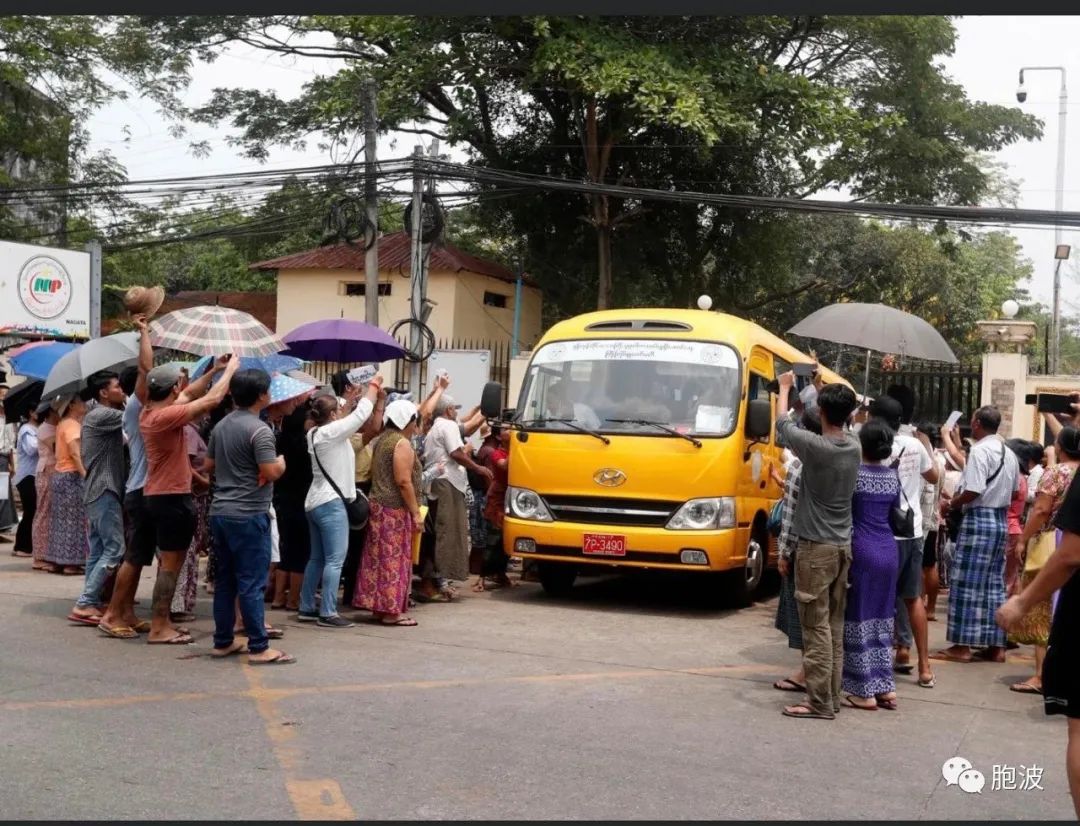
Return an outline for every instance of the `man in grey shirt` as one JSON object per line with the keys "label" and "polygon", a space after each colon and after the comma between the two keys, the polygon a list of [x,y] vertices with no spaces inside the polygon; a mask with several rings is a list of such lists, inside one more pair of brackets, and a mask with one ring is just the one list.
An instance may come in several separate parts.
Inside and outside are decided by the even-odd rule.
{"label": "man in grey shirt", "polygon": [[[831,720],[839,710],[843,659],[843,631],[848,571],[851,563],[852,499],[861,460],[859,440],[843,429],[858,403],[853,390],[842,384],[825,385],[818,393],[817,404],[822,424],[821,436],[799,428],[786,411],[795,379],[792,371],[779,376],[778,410],[783,411],[776,424],[777,434],[802,463],[801,482],[791,532],[798,540],[795,568],[795,595],[803,637],[803,651],[808,701],[784,709],[785,716]],[[786,559],[780,561],[781,574],[788,575]]]}
{"label": "man in grey shirt", "polygon": [[234,638],[236,605],[238,601],[247,637],[248,663],[255,665],[292,663],[295,659],[284,652],[270,648],[264,621],[264,599],[271,558],[271,532],[269,512],[274,482],[284,474],[285,462],[276,452],[275,440],[270,429],[258,416],[269,405],[271,377],[260,369],[242,369],[233,374],[229,387],[236,409],[217,424],[210,436],[204,472],[215,476],[215,492],[210,510],[210,525],[214,541],[216,570],[213,610],[215,623],[213,656],[223,657],[244,652],[245,645]]}
{"label": "man in grey shirt", "polygon": [[123,429],[123,411],[127,398],[116,373],[102,371],[89,376],[87,390],[82,394],[84,399],[95,403],[83,419],[81,434],[81,459],[86,470],[84,496],[90,528],[89,539],[90,552],[85,569],[84,587],[69,617],[72,622],[91,625],[99,624],[102,613],[100,609],[103,588],[110,574],[118,568],[124,556],[124,531],[122,505],[126,479]]}

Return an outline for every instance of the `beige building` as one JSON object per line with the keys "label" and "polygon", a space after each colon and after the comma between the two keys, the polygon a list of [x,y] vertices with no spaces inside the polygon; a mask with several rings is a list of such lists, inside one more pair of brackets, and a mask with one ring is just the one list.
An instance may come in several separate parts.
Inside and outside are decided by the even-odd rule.
{"label": "beige building", "polygon": [[[428,321],[437,341],[448,347],[464,340],[487,344],[510,343],[513,329],[516,274],[496,263],[476,257],[448,244],[432,247],[429,262],[428,298],[434,305]],[[253,264],[252,269],[277,272],[277,332],[282,335],[309,321],[338,317],[365,320],[365,254],[361,246],[337,244]],[[384,329],[409,316],[411,241],[403,231],[379,238],[379,326]],[[529,350],[541,335],[542,295],[535,283],[526,274],[521,289],[520,349]]]}

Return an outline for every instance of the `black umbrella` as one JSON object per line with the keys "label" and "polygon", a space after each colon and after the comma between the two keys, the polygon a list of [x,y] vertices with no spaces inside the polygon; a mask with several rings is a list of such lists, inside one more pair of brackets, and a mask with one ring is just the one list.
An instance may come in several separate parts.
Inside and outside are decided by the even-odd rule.
{"label": "black umbrella", "polygon": [[41,400],[44,382],[37,379],[28,379],[9,391],[3,401],[4,416],[8,422],[18,422],[38,406]]}

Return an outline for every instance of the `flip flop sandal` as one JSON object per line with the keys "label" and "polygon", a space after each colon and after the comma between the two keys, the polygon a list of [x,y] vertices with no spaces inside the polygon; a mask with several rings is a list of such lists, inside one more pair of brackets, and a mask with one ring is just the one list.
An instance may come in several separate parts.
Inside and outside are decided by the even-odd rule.
{"label": "flip flop sandal", "polygon": [[936,683],[936,677],[933,675],[927,680],[923,680],[921,677],[918,681],[918,686],[924,688],[931,689],[935,687]]}
{"label": "flip flop sandal", "polygon": [[966,659],[953,656],[943,651],[939,651],[929,654],[927,658],[934,660],[961,663],[969,663],[973,661],[973,659]]}
{"label": "flip flop sandal", "polygon": [[903,675],[909,675],[914,671],[915,665],[907,663],[894,664],[893,667],[894,672]]}
{"label": "flip flop sandal", "polygon": [[1042,689],[1025,682],[1010,685],[1010,691],[1023,694],[1030,694],[1043,695]]}
{"label": "flip flop sandal", "polygon": [[100,622],[100,616],[83,616],[73,613],[68,615],[67,620],[72,623],[81,625],[92,626],[98,626]]}
{"label": "flip flop sandal", "polygon": [[826,714],[807,709],[806,713],[792,712],[785,708],[782,712],[783,715],[793,718],[818,719],[829,720],[835,719],[835,714]]}
{"label": "flip flop sandal", "polygon": [[248,664],[254,666],[277,665],[291,664],[297,662],[296,658],[282,651],[278,656],[267,660],[247,660]]}
{"label": "flip flop sandal", "polygon": [[791,692],[806,692],[806,687],[789,678],[776,681],[772,684],[773,688],[777,690]]}
{"label": "flip flop sandal", "polygon": [[123,625],[112,626],[108,626],[103,623],[99,623],[97,627],[103,634],[116,639],[135,639],[138,635],[131,627]]}
{"label": "flip flop sandal", "polygon": [[151,622],[148,620],[140,620],[133,626],[132,626],[135,631],[139,633],[148,633],[151,629]]}
{"label": "flip flop sandal", "polygon": [[897,701],[894,697],[893,699],[877,699],[876,702],[878,708],[894,711],[898,709],[898,705]]}
{"label": "flip flop sandal", "polygon": [[193,643],[193,639],[187,635],[182,633],[178,633],[175,635],[163,640],[155,640],[147,639],[147,644],[152,645],[185,645]]}
{"label": "flip flop sandal", "polygon": [[388,622],[380,619],[379,624],[386,626],[414,627],[418,625],[417,621],[410,617],[404,617],[392,622]]}
{"label": "flip flop sandal", "polygon": [[231,646],[224,649],[220,649],[214,648],[210,653],[210,657],[217,659],[224,659],[231,656],[238,655],[242,653],[247,653],[247,647],[245,643],[235,643]]}
{"label": "flip flop sandal", "polygon": [[871,706],[860,705],[853,700],[852,696],[848,695],[843,698],[842,704],[857,710],[872,711],[876,711],[878,708],[878,702]]}

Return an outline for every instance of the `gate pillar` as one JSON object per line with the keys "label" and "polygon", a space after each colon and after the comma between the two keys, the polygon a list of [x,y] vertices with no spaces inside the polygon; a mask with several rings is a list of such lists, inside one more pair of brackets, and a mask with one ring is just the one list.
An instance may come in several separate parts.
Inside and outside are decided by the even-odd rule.
{"label": "gate pillar", "polygon": [[1016,435],[1022,438],[1033,438],[1025,425],[1028,418],[1024,413],[1027,407],[1024,403],[1027,385],[1028,361],[1027,349],[1035,339],[1036,327],[1035,322],[1018,320],[1011,318],[978,321],[979,334],[986,347],[982,360],[982,375],[981,404],[995,406],[1003,416],[999,434],[1006,438]]}

